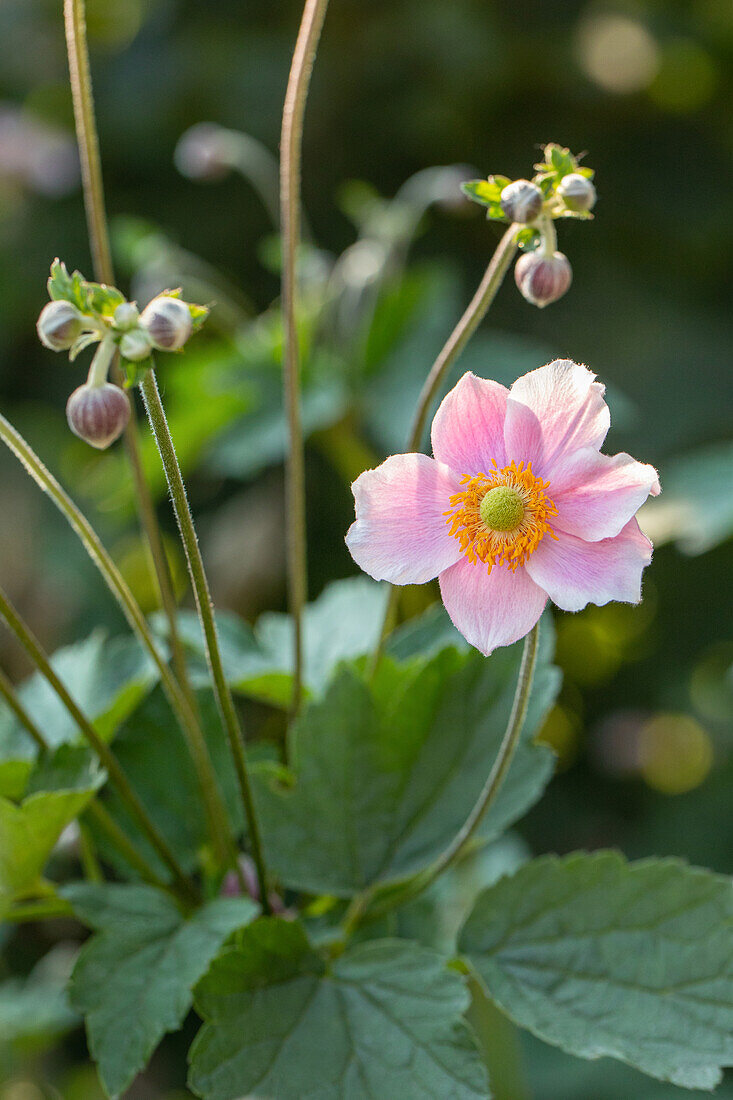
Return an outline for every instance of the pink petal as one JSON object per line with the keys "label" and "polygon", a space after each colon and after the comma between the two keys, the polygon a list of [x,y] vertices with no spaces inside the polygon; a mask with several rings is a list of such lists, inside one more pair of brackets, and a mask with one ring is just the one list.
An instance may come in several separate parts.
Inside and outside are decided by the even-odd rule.
{"label": "pink petal", "polygon": [[487,656],[497,647],[511,644],[529,632],[539,618],[546,603],[546,595],[521,567],[514,573],[504,566],[495,566],[489,576],[486,564],[479,562],[472,564],[463,556],[460,561],[439,575],[440,586],[443,602],[453,623],[470,644]]}
{"label": "pink petal", "polygon": [[504,422],[508,392],[499,382],[481,379],[468,371],[444,398],[433,421],[431,432],[433,452],[436,458],[461,474],[487,473],[491,468],[493,459],[500,468],[506,464],[504,445]]}
{"label": "pink petal", "polygon": [[558,532],[558,539],[554,540],[546,536],[527,562],[525,568],[535,582],[544,589],[557,606],[568,611],[578,611],[589,603],[603,605],[611,601],[638,603],[641,597],[641,573],[651,560],[652,545],[640,530],[636,519],[631,519],[617,536],[599,541],[587,542],[563,532]]}
{"label": "pink petal", "polygon": [[561,455],[585,447],[600,448],[610,425],[610,414],[604,399],[604,386],[594,381],[595,375],[585,367],[568,360],[557,360],[519,378],[510,389],[505,426],[505,441],[508,460],[532,462],[534,473],[549,478],[554,463]]}
{"label": "pink petal", "polygon": [[404,454],[390,457],[376,469],[365,471],[352,485],[356,506],[356,520],[347,533],[346,543],[356,563],[373,578],[397,584],[420,584],[432,579],[455,562],[460,555],[459,543],[449,533],[445,513],[449,508],[449,497],[460,490],[460,478],[448,467],[422,454]]}
{"label": "pink petal", "polygon": [[624,452],[614,456],[603,455],[590,446],[558,459],[553,468],[552,479],[548,493],[558,510],[558,514],[552,526],[591,542],[615,536],[636,513],[649,495],[658,495],[660,488],[656,470],[652,466],[640,463]]}

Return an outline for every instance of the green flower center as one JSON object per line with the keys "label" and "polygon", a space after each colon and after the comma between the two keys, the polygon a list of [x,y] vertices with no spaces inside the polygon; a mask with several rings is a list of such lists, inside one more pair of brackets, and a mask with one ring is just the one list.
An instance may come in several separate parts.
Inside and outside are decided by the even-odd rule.
{"label": "green flower center", "polygon": [[515,530],[523,520],[525,512],[524,502],[520,494],[516,489],[506,486],[495,486],[485,495],[480,505],[480,517],[486,527],[496,531],[507,532]]}

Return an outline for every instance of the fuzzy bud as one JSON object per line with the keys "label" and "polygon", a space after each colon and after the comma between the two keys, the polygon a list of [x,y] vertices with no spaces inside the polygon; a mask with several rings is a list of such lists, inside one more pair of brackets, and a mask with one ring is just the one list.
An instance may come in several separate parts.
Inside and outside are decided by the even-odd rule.
{"label": "fuzzy bud", "polygon": [[123,358],[130,361],[135,362],[143,361],[150,356],[152,349],[152,343],[149,334],[143,328],[137,328],[125,333],[120,340],[120,352]]}
{"label": "fuzzy bud", "polygon": [[566,256],[556,250],[552,256],[544,255],[539,252],[533,252],[522,255],[515,265],[515,282],[523,296],[527,301],[541,308],[561,298],[567,292],[572,280],[572,268]]}
{"label": "fuzzy bud", "polygon": [[43,345],[51,350],[58,351],[68,350],[82,333],[84,326],[84,317],[69,301],[55,300],[46,304],[40,314],[37,323],[37,329],[38,335]]}
{"label": "fuzzy bud", "polygon": [[115,309],[113,317],[114,327],[120,331],[128,331],[133,329],[138,325],[139,319],[139,312],[137,307],[134,303],[128,302],[123,302]]}
{"label": "fuzzy bud", "polygon": [[189,309],[186,303],[177,298],[161,295],[150,302],[141,315],[140,322],[147,332],[154,347],[164,351],[174,351],[179,349],[186,343],[192,332],[192,321]]}
{"label": "fuzzy bud", "polygon": [[67,421],[73,433],[97,449],[105,449],[122,434],[130,418],[130,403],[127,394],[120,388],[110,383],[105,383],[96,386],[85,383],[74,391],[69,398],[66,407]]}
{"label": "fuzzy bud", "polygon": [[542,192],[538,186],[532,182],[521,178],[509,184],[501,191],[500,204],[504,213],[511,222],[522,224],[526,224],[534,221],[542,211],[544,201]]}
{"label": "fuzzy bud", "polygon": [[596,201],[596,190],[591,180],[577,173],[571,173],[562,178],[557,188],[557,194],[563,201],[566,207],[574,212],[586,212],[592,209]]}

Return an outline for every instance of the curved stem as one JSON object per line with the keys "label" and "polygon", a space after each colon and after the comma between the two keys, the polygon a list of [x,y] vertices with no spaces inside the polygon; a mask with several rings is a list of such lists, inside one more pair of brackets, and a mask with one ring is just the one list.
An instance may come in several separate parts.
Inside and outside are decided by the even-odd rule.
{"label": "curved stem", "polygon": [[286,524],[289,600],[294,627],[294,674],[292,707],[294,714],[299,710],[302,693],[302,611],[307,598],[307,564],[304,445],[300,409],[299,357],[295,303],[297,254],[300,232],[301,155],[304,112],[314,59],[329,0],[306,0],[289,76],[282,119],[280,180],[281,198],[281,224],[283,248],[282,285],[282,306],[284,321],[283,376],[290,444],[286,467]]}
{"label": "curved stem", "polygon": [[269,912],[267,881],[260,833],[246,760],[243,736],[233,699],[224,671],[210,591],[196,532],[173,442],[158,389],[154,372],[151,368],[143,377],[140,386],[151,427],[162,461],[185,552],[205,644],[207,658],[218,706],[234,760],[259,882],[261,902],[265,912]]}
{"label": "curved stem", "polygon": [[196,899],[195,889],[183,871],[167,842],[160,833],[140,801],[109,746],[99,735],[89,720],[82,712],[54,670],[40,645],[0,587],[0,614],[35,666],[52,688],[103,765],[129,811],[160,858],[169,869],[183,897],[189,900]]}
{"label": "curved stem", "polygon": [[[407,449],[408,454],[420,450],[428,413],[448,371],[480,324],[493,301],[517,251],[516,236],[521,226],[512,224],[503,235],[472,299],[432,366],[420,393],[410,433]],[[395,588],[391,586],[383,620],[380,638],[372,660],[372,669],[376,668],[395,618],[399,594]]]}
{"label": "curved stem", "polygon": [[[77,141],[79,149],[86,216],[95,277],[102,283],[115,284],[105,204],[103,182],[86,32],[85,0],[64,0],[64,17],[68,59]],[[134,483],[138,514],[147,546],[153,581],[158,590],[161,604],[168,620],[168,630],[173,668],[191,707],[195,710],[195,700],[190,686],[184,652],[177,625],[175,596],[168,562],[163,545],[152,499],[142,466],[135,413],[134,408],[124,432],[125,447]],[[122,374],[116,361],[112,370],[114,381],[122,386]]]}
{"label": "curved stem", "polygon": [[402,890],[395,885],[393,896],[381,905],[370,906],[376,892],[373,888],[356,897],[345,917],[344,930],[348,933],[352,932],[369,910],[369,920],[376,919],[397,905],[401,905],[422,893],[449,867],[462,857],[488,811],[494,802],[505,779],[520,739],[530,699],[537,656],[540,625],[538,621],[525,639],[523,651],[511,713],[499,751],[482,790],[464,825],[437,859],[421,873],[405,881]]}
{"label": "curved stem", "polygon": [[30,475],[50,498],[76,533],[120,606],[130,626],[152,658],[160,675],[162,686],[186,738],[194,763],[213,839],[225,861],[229,861],[230,843],[226,840],[230,833],[228,818],[204,736],[195,713],[182,689],[159,651],[147,621],[127,584],[90,523],[16,429],[0,413],[0,438],[17,457]]}
{"label": "curved stem", "polygon": [[116,348],[112,336],[107,334],[97,347],[90,366],[87,379],[87,385],[91,387],[99,387],[106,383],[110,366],[116,354]]}
{"label": "curved stem", "polygon": [[31,718],[23,706],[12,683],[4,672],[0,669],[0,695],[15,715],[18,720],[24,727],[38,748],[41,753],[48,753],[49,745],[41,731]]}

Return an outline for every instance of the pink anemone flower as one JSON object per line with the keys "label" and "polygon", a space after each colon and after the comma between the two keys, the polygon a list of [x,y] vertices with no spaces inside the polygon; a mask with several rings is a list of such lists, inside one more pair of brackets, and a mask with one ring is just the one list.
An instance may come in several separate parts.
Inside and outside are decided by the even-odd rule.
{"label": "pink anemone flower", "polygon": [[442,402],[432,424],[433,459],[423,454],[396,455],[358,477],[353,486],[357,516],[345,539],[356,563],[373,578],[399,585],[424,583],[438,576],[443,603],[460,634],[485,655],[524,636],[538,620],[548,598],[565,611],[578,611],[589,603],[601,605],[613,600],[637,603],[641,597],[641,576],[653,550],[634,517],[644,500],[660,491],[656,470],[622,453],[610,457],[599,452],[611,423],[603,387],[585,366],[559,359],[518,379],[510,389],[467,372]]}

